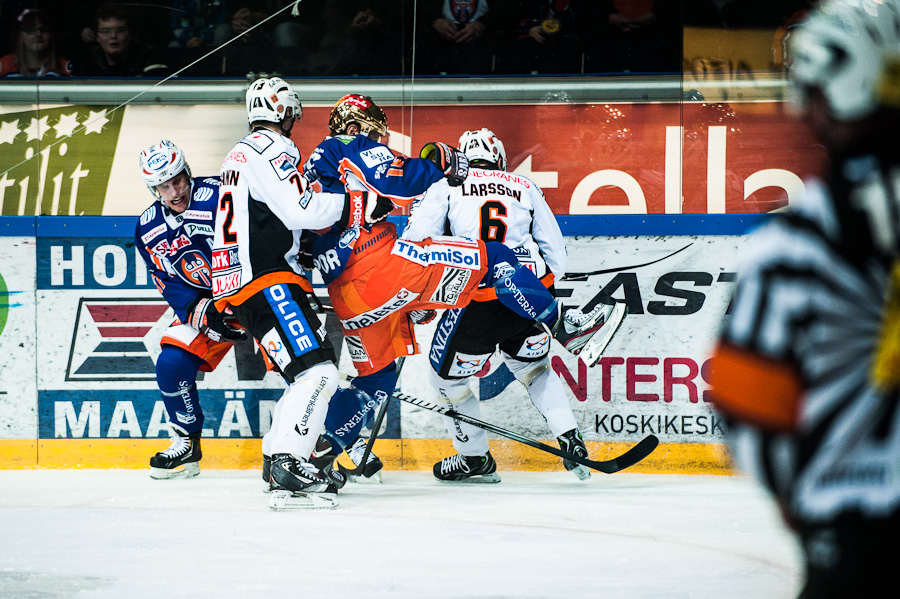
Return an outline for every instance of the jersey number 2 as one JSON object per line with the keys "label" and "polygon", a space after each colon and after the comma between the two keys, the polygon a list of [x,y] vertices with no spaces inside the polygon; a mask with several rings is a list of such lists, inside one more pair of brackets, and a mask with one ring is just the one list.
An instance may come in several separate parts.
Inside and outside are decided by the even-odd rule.
{"label": "jersey number 2", "polygon": [[232,244],[237,242],[237,236],[232,230],[234,214],[232,194],[230,193],[226,193],[221,196],[219,206],[219,211],[227,211],[223,228],[223,242],[227,244]]}

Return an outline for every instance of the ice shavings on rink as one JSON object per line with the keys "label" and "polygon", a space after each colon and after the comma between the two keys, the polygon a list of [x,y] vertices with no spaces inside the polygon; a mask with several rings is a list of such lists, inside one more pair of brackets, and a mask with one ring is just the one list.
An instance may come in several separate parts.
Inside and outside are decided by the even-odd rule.
{"label": "ice shavings on rink", "polygon": [[791,598],[799,588],[800,564],[796,544],[783,528],[773,503],[746,477],[629,474],[595,475],[583,484],[569,473],[500,472],[503,481],[495,486],[437,483],[428,472],[385,471],[383,485],[347,485],[336,510],[269,512],[259,471],[202,471],[197,479],[152,481],[144,470],[30,470],[0,472],[0,597],[7,599],[160,599],[191,598],[240,599],[269,596],[438,599],[703,598]]}

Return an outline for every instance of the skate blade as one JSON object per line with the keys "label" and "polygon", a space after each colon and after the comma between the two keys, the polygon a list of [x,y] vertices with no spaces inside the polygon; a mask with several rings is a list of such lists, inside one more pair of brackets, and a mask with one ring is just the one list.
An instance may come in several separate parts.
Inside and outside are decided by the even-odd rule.
{"label": "skate blade", "polygon": [[332,494],[292,492],[285,490],[274,490],[270,492],[269,508],[273,511],[289,511],[315,509],[332,509],[338,507],[338,500],[336,495]]}
{"label": "skate blade", "polygon": [[596,334],[587,342],[582,350],[578,352],[578,356],[587,366],[592,367],[597,363],[605,350],[620,327],[627,312],[626,304],[618,301],[608,320],[601,329],[598,334]]}
{"label": "skate blade", "polygon": [[492,473],[490,474],[473,476],[458,480],[447,480],[434,477],[439,481],[443,483],[454,484],[483,484],[498,483],[502,481],[498,473]]}
{"label": "skate blade", "polygon": [[368,477],[361,475],[348,475],[348,481],[352,483],[361,484],[382,484],[382,477],[380,469],[379,471],[375,473]]}
{"label": "skate blade", "polygon": [[200,472],[199,462],[192,462],[183,465],[181,468],[168,469],[151,467],[150,472],[150,477],[157,480],[165,480],[181,478],[190,478],[198,476]]}
{"label": "skate blade", "polygon": [[574,473],[577,478],[581,481],[588,480],[591,476],[591,472],[589,468],[583,465],[578,464],[575,468],[569,471]]}

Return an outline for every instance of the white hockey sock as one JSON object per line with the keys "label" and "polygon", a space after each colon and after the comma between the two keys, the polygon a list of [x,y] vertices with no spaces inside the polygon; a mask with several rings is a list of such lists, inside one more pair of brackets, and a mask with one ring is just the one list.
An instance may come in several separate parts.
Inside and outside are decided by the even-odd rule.
{"label": "white hockey sock", "polygon": [[288,394],[289,388],[286,388],[274,407],[272,413],[272,417],[268,431],[262,436],[262,453],[267,456],[272,456],[272,440],[275,435],[274,431],[275,431],[280,421],[280,414],[285,398]]}
{"label": "white hockey sock", "polygon": [[533,363],[520,362],[506,357],[506,364],[519,381],[525,385],[532,402],[545,419],[554,437],[578,427],[569,402],[563,384],[550,365],[549,360]]}
{"label": "white hockey sock", "polygon": [[308,459],[323,428],[329,401],[337,388],[339,378],[337,369],[332,362],[317,364],[300,374],[290,386],[280,401],[282,405],[277,421],[277,429],[273,426],[271,442],[271,454],[289,453],[299,458]]}
{"label": "white hockey sock", "polygon": [[[470,389],[468,379],[441,379],[434,370],[429,369],[429,378],[437,392],[439,401],[461,413],[479,419],[480,411],[479,402]],[[486,430],[443,416],[444,423],[453,441],[453,445],[459,454],[472,456],[486,454],[489,450]]]}
{"label": "white hockey sock", "polygon": [[[443,416],[448,432],[452,435],[453,445],[458,453],[469,456],[484,455],[489,451],[487,434],[485,430],[463,422],[458,421],[447,416]],[[470,392],[467,399],[460,403],[453,406],[456,411],[467,416],[480,419],[480,409],[479,400]]]}

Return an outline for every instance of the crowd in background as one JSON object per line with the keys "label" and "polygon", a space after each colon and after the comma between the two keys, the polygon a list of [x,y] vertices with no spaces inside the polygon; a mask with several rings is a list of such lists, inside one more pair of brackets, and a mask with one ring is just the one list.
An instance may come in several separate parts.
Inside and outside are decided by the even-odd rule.
{"label": "crowd in background", "polygon": [[0,4],[0,31],[9,32],[0,39],[0,76],[164,77],[177,72],[182,77],[243,77],[250,73],[275,73],[289,77],[448,75],[502,75],[598,73],[670,73],[682,70],[682,34],[685,26],[778,28],[791,24],[814,0],[301,0],[182,0],[124,1],[119,4],[73,0],[67,3],[32,0],[7,0]]}

